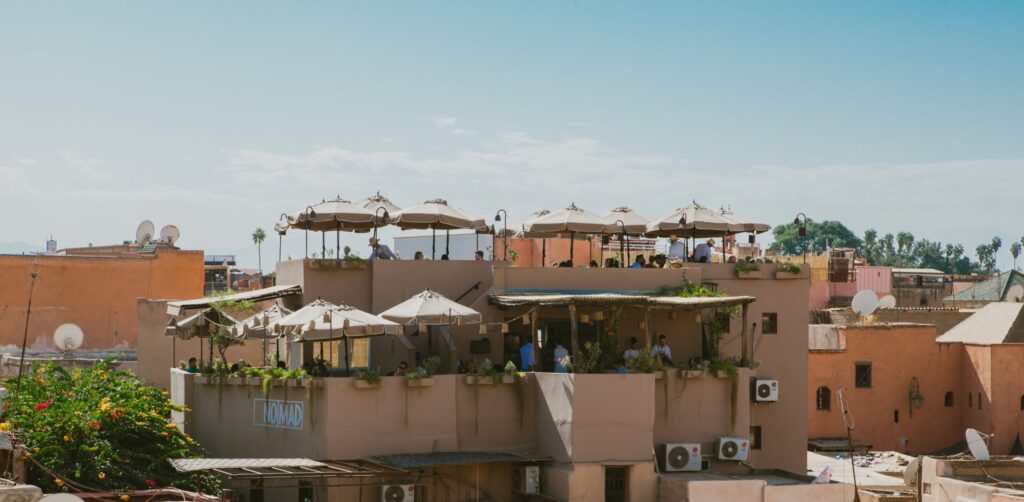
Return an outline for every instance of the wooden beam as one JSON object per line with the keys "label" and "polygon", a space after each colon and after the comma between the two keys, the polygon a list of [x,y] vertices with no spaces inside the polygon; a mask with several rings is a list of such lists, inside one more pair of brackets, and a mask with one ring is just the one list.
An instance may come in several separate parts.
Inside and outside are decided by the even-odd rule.
{"label": "wooden beam", "polygon": [[578,341],[578,318],[576,305],[572,303],[568,305],[570,316],[571,336],[572,356],[574,361],[581,356]]}
{"label": "wooden beam", "polygon": [[741,341],[742,345],[741,356],[741,367],[750,367],[749,352],[749,347],[750,345],[748,327],[748,316],[749,304],[742,304],[742,316]]}
{"label": "wooden beam", "polygon": [[539,331],[538,325],[539,307],[533,307],[529,314],[530,316],[530,339],[532,340],[533,352],[533,359],[535,367],[539,364],[540,358],[540,352],[538,331]]}
{"label": "wooden beam", "polygon": [[649,354],[653,345],[652,340],[651,311],[651,308],[648,306],[644,308],[644,329],[645,341],[646,345],[645,349]]}

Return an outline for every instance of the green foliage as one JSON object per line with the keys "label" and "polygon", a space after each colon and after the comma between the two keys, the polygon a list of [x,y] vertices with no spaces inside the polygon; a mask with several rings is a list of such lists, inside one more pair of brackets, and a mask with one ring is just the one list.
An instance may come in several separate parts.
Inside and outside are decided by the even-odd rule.
{"label": "green foliage", "polygon": [[173,469],[167,460],[177,458],[191,458],[203,456],[200,447],[171,422],[171,411],[190,411],[172,404],[165,393],[147,385],[131,373],[111,370],[107,360],[85,369],[66,370],[52,363],[42,366],[37,364],[23,380],[18,402],[11,402],[6,417],[35,460],[65,479],[56,480],[29,462],[29,481],[50,492],[68,488],[64,480],[98,490],[116,492],[160,486],[172,486],[209,493],[217,493],[218,480],[210,475],[184,475]]}
{"label": "green foliage", "polygon": [[737,263],[735,266],[735,270],[738,272],[753,272],[761,270],[757,263]]}
{"label": "green foliage", "polygon": [[473,370],[468,374],[481,378],[488,378],[495,384],[499,382],[502,374],[487,357]]}
{"label": "green foliage", "polygon": [[799,225],[791,222],[776,226],[772,230],[774,238],[771,249],[781,250],[788,255],[802,255],[805,251],[805,241],[808,251],[814,253],[823,253],[826,249],[826,245],[833,248],[837,247],[860,248],[863,242],[851,231],[841,223],[837,221],[825,221],[819,222],[807,219],[807,236],[802,238],[799,234]]}
{"label": "green foliage", "polygon": [[504,367],[504,371],[506,375],[512,375],[518,373],[518,369],[513,361],[509,360]]}
{"label": "green foliage", "polygon": [[[946,244],[926,239],[916,239],[908,232],[898,232],[895,237],[891,234],[886,234],[880,237],[875,229],[867,229],[864,234],[863,244],[858,250],[858,255],[864,258],[872,265],[897,267],[931,268],[954,274],[966,274],[990,272],[995,269],[996,252],[1003,244],[997,236],[991,242],[980,245],[976,248],[978,262],[971,260],[962,244]],[[1011,245],[1011,256],[1014,249]]]}
{"label": "green foliage", "polygon": [[378,384],[380,382],[380,378],[379,369],[368,368],[364,370],[361,370],[357,373],[355,378],[358,380],[362,380],[372,385]]}
{"label": "green foliage", "polygon": [[802,267],[798,264],[790,262],[780,262],[777,266],[777,271],[782,272],[788,273],[797,274],[801,273]]}
{"label": "green foliage", "polygon": [[691,282],[687,282],[681,286],[664,286],[654,292],[654,296],[691,297],[722,297],[726,296],[726,292],[713,289],[705,285]]}
{"label": "green foliage", "polygon": [[328,364],[326,360],[320,357],[316,357],[311,361],[307,362],[304,368],[311,376],[318,377],[323,377],[328,376]]}
{"label": "green foliage", "polygon": [[578,355],[571,356],[564,364],[568,369],[574,373],[591,373],[600,371],[600,365],[602,358],[602,349],[600,344],[588,341]]}
{"label": "green foliage", "polygon": [[665,369],[664,361],[659,357],[652,357],[647,350],[641,350],[637,357],[626,360],[626,367],[630,372],[639,373],[651,373],[661,371]]}

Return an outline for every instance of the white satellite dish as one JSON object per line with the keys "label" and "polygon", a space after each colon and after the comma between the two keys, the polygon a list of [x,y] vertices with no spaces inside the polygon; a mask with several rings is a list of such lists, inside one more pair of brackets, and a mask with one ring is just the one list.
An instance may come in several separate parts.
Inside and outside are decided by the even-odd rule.
{"label": "white satellite dish", "polygon": [[138,244],[146,244],[151,240],[152,240],[155,234],[155,225],[149,220],[144,220],[139,225],[136,231],[135,242]]}
{"label": "white satellite dish", "polygon": [[75,495],[68,493],[60,493],[56,494],[48,495],[40,499],[40,502],[84,502],[83,499]]}
{"label": "white satellite dish", "polygon": [[1006,300],[1012,302],[1020,302],[1024,297],[1024,286],[1019,285],[1015,285],[1011,287],[1007,293]]}
{"label": "white satellite dish", "polygon": [[863,290],[855,294],[852,300],[852,308],[855,313],[864,316],[871,315],[878,306],[878,298],[875,292],[870,290]]}
{"label": "white satellite dish", "polygon": [[891,295],[886,295],[878,300],[877,308],[884,309],[892,309],[896,307],[897,303],[895,297]]}
{"label": "white satellite dish", "polygon": [[169,245],[173,245],[180,237],[180,231],[175,225],[172,224],[163,226],[160,232],[160,240]]}
{"label": "white satellite dish", "polygon": [[910,461],[910,462],[904,470],[903,476],[906,486],[916,486],[918,482],[919,471],[920,467],[920,457],[917,457]]}
{"label": "white satellite dish", "polygon": [[979,461],[986,461],[990,460],[990,455],[988,447],[986,443],[986,439],[992,436],[981,433],[973,428],[968,428],[965,433],[967,445],[972,455]]}
{"label": "white satellite dish", "polygon": [[67,323],[58,326],[53,335],[54,342],[57,347],[67,352],[77,349],[82,345],[84,338],[84,334],[81,328],[75,324]]}

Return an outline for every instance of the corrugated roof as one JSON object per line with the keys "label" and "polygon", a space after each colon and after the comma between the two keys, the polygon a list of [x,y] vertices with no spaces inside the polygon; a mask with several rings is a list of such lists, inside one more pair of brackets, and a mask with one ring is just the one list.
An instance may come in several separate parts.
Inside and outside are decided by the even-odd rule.
{"label": "corrugated roof", "polygon": [[274,299],[286,296],[302,294],[302,290],[300,285],[279,285],[266,288],[221,296],[168,302],[167,307],[167,314],[178,316],[183,310],[204,309],[218,303],[237,301],[249,301],[256,302]]}
{"label": "corrugated roof", "polygon": [[512,462],[527,462],[547,460],[548,457],[532,455],[527,453],[520,454],[512,453],[462,452],[438,452],[436,453],[383,455],[370,458],[373,461],[403,469],[414,469],[445,466],[466,465],[485,463]]}
{"label": "corrugated roof", "polygon": [[323,467],[327,464],[313,460],[302,458],[196,458],[194,459],[171,459],[170,462],[175,469],[180,472],[192,472],[216,469],[247,468],[297,467]]}
{"label": "corrugated roof", "polygon": [[991,345],[1005,343],[1024,343],[1024,323],[1018,322],[1023,304],[1006,302],[994,302],[987,305],[936,339],[937,343],[962,343],[984,345]]}
{"label": "corrugated roof", "polygon": [[505,294],[501,292],[491,293],[490,298],[492,303],[502,306],[540,305],[547,306],[563,306],[571,304],[582,305],[622,305],[645,306],[690,310],[727,307],[746,304],[756,301],[756,297],[748,296],[701,297],[688,297],[656,296],[641,292],[625,294],[621,293],[603,293],[590,291],[583,293],[572,293],[568,294],[557,292],[541,294]]}
{"label": "corrugated roof", "polygon": [[893,268],[892,271],[893,274],[902,275],[936,275],[943,276],[947,274],[940,270],[929,268]]}
{"label": "corrugated roof", "polygon": [[969,301],[998,302],[1006,299],[1006,295],[1011,287],[1018,285],[1024,286],[1024,274],[1014,270],[1011,270],[1000,274],[984,281],[978,283],[971,287],[945,298],[946,300],[959,301]]}

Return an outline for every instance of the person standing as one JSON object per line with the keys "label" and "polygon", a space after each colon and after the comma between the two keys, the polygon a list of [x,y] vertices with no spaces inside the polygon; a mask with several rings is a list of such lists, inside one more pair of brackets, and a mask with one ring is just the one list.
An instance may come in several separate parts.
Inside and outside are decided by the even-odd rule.
{"label": "person standing", "polygon": [[388,246],[380,243],[379,239],[371,236],[369,242],[372,249],[369,258],[371,260],[379,259],[390,260],[397,260],[398,258]]}
{"label": "person standing", "polygon": [[681,241],[674,235],[669,238],[670,243],[668,253],[668,258],[675,260],[686,260],[686,254],[685,243]]}
{"label": "person standing", "polygon": [[554,349],[555,373],[567,373],[568,369],[569,353],[567,349],[559,342]]}
{"label": "person standing", "polygon": [[651,348],[651,356],[654,358],[661,358],[663,362],[666,366],[672,366],[672,353],[670,348],[667,344],[667,337],[664,335],[660,335],[658,339],[658,343]]}
{"label": "person standing", "polygon": [[528,338],[524,336],[521,344],[519,348],[520,358],[520,371],[532,371],[534,363],[533,345]]}

